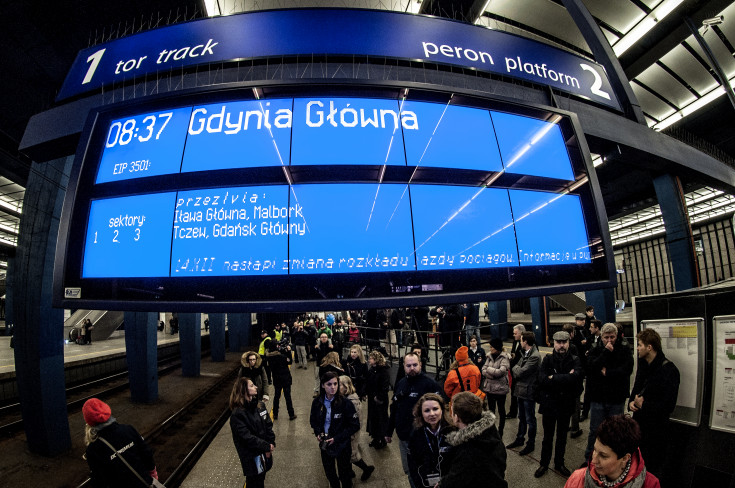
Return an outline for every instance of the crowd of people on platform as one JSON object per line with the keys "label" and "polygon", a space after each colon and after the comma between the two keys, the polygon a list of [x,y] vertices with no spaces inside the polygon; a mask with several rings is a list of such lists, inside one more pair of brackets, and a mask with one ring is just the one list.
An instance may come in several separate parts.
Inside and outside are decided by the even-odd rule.
{"label": "crowd of people on platform", "polygon": [[[352,487],[358,466],[362,482],[370,478],[376,468],[367,463],[360,440],[362,423],[370,437],[369,447],[383,450],[396,434],[403,470],[412,488],[458,486],[506,487],[507,450],[523,457],[535,450],[538,403],[543,433],[539,466],[533,474],[537,479],[548,473],[553,453],[554,469],[568,479],[565,487],[658,488],[665,452],[665,431],[678,394],[679,369],[663,355],[660,336],[653,329],[644,329],[636,335],[638,370],[631,390],[633,350],[615,323],[600,324],[589,309],[552,336],[553,350],[542,357],[535,336],[522,325],[513,327],[513,342],[508,352],[499,338],[491,338],[488,353],[482,348],[479,327],[470,334],[439,335],[438,342],[451,350],[453,360],[441,385],[426,374],[426,349],[420,342],[413,343],[399,359],[390,346],[403,338],[387,332],[399,330],[404,335],[417,323],[413,315],[405,329],[406,315],[382,312],[387,324],[396,315],[396,329],[388,328],[382,342],[369,341],[353,321],[347,324],[341,318],[295,320],[292,328],[283,323],[262,332],[258,351],[246,351],[241,358],[240,373],[229,398],[233,439],[248,487],[263,487],[276,444],[272,421],[279,419],[280,399],[283,395],[290,421],[297,418],[291,397],[291,368],[308,368],[308,359],[314,359],[314,396],[308,419],[331,488]],[[117,424],[108,406],[96,399],[86,402],[83,411],[86,424],[87,459],[97,486],[121,486],[117,481],[130,479],[131,473],[150,485],[157,476],[150,450],[133,427]],[[575,439],[583,434],[580,424],[589,417],[589,431],[582,465],[574,472],[564,464],[568,435]],[[438,307],[426,313],[458,325],[476,317],[479,325],[479,305]],[[508,446],[502,445],[506,419],[518,417],[517,435]],[[108,460],[110,452],[126,447],[129,467]],[[391,381],[388,359],[401,361],[394,382]],[[273,384],[273,403],[266,391]],[[506,413],[507,396],[511,395],[510,410]]]}

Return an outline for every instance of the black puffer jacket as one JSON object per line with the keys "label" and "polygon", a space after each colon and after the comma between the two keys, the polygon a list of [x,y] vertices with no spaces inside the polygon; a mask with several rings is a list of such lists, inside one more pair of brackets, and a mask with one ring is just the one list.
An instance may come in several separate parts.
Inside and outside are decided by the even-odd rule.
{"label": "black puffer jacket", "polygon": [[404,441],[408,441],[411,435],[413,428],[413,409],[419,398],[426,393],[434,393],[442,395],[442,389],[432,378],[422,373],[414,377],[408,376],[401,379],[396,386],[390,408],[390,420],[387,434],[392,435],[394,428],[399,438]]}
{"label": "black puffer jacket", "polygon": [[244,476],[258,475],[254,457],[270,451],[270,444],[276,444],[271,420],[266,407],[262,402],[252,401],[241,408],[237,408],[232,411],[230,422],[234,443],[239,456]]}
{"label": "black puffer jacket", "polygon": [[360,430],[360,420],[352,401],[340,395],[335,396],[331,405],[331,415],[330,424],[328,432],[324,432],[324,427],[326,419],[327,409],[325,405],[325,394],[323,393],[313,400],[310,415],[310,425],[315,435],[325,433],[330,438],[334,439],[333,443],[325,450],[329,456],[336,457],[346,449],[351,451],[351,436]]}
{"label": "black puffer jacket", "polygon": [[292,377],[289,368],[293,361],[290,351],[285,351],[282,353],[279,351],[272,351],[266,355],[272,374],[273,384],[278,385],[287,386],[292,384]]}
{"label": "black puffer jacket", "polygon": [[99,439],[103,438],[119,451],[127,463],[131,465],[146,482],[150,483],[152,479],[149,473],[155,468],[152,452],[135,428],[129,425],[119,424],[112,418],[107,422],[98,426],[98,438],[87,446],[85,456],[91,471],[92,486],[96,488],[126,488],[143,485],[140,481],[106,444]]}
{"label": "black puffer jacket", "polygon": [[508,488],[505,480],[506,460],[506,450],[495,426],[495,415],[488,411],[483,413],[482,418],[463,429],[447,435],[447,442],[454,447],[451,467],[448,473],[442,475],[440,488],[465,488],[472,487],[495,488]]}
{"label": "black puffer jacket", "polygon": [[[589,391],[589,398],[591,402],[606,403],[622,403],[628,398],[630,389],[630,376],[633,370],[633,359],[631,349],[616,341],[612,351],[601,345],[590,350],[587,362],[588,372],[587,387]],[[605,367],[605,375],[601,374]]]}

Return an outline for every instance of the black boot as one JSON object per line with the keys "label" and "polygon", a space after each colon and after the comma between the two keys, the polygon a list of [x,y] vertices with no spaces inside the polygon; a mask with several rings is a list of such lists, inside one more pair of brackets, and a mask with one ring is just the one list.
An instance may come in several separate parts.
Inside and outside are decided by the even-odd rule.
{"label": "black boot", "polygon": [[360,468],[363,472],[361,478],[362,481],[365,481],[369,479],[376,467],[367,465],[363,459],[353,463]]}

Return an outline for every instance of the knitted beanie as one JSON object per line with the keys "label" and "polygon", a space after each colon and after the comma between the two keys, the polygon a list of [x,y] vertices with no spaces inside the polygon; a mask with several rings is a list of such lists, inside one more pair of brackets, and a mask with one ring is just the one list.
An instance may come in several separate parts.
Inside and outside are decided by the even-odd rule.
{"label": "knitted beanie", "polygon": [[87,400],[83,406],[82,412],[86,423],[92,427],[105,422],[110,419],[111,413],[110,406],[95,397],[91,399]]}

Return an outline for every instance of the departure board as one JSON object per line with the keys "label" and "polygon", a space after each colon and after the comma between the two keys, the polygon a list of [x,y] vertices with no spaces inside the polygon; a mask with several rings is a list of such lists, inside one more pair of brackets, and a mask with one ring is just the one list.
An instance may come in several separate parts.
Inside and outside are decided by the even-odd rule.
{"label": "departure board", "polygon": [[332,97],[320,96],[230,100],[151,109],[121,116],[106,111],[91,129],[90,150],[77,158],[74,195],[65,204],[63,285],[80,287],[89,299],[176,300],[206,298],[247,301],[341,297],[343,287],[356,297],[407,296],[441,293],[473,293],[533,285],[553,287],[569,283],[609,281],[605,244],[600,236],[599,210],[582,153],[566,142],[575,138],[570,121],[562,115],[528,110],[514,113],[494,107],[400,99]]}

